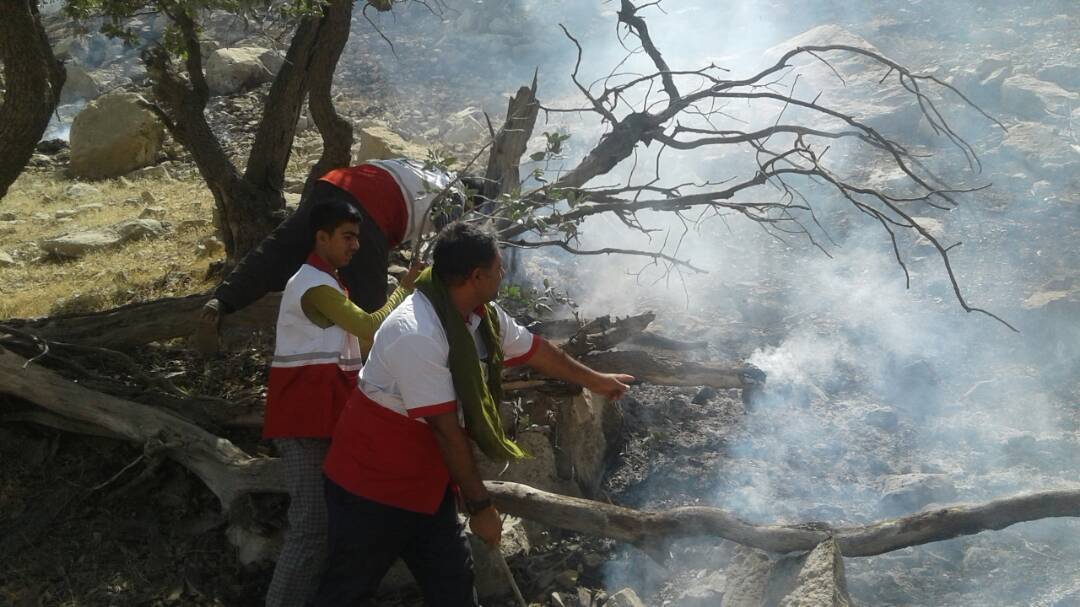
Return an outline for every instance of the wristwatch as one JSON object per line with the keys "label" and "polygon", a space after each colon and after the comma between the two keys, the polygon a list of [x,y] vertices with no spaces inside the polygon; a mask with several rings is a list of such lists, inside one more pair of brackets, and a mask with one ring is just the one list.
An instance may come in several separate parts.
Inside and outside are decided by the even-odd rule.
{"label": "wristwatch", "polygon": [[465,500],[465,508],[469,515],[474,515],[492,506],[493,504],[490,496],[479,500]]}

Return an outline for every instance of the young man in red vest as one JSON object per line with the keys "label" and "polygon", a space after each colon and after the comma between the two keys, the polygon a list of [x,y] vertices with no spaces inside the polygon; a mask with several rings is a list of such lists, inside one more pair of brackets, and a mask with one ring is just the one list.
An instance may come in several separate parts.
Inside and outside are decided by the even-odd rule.
{"label": "young man in red vest", "polygon": [[409,241],[425,230],[425,222],[440,193],[447,192],[444,200],[450,209],[463,210],[469,203],[465,196],[465,188],[449,184],[456,183],[479,189],[482,183],[471,177],[460,177],[409,159],[370,160],[355,166],[332,170],[318,180],[293,214],[286,219],[236,266],[216,289],[213,298],[205,305],[196,334],[196,345],[205,352],[217,351],[220,322],[224,315],[240,310],[272,291],[280,291],[304,261],[313,244],[308,226],[310,210],[321,201],[342,200],[355,207],[363,219],[360,225],[361,247],[339,272],[353,302],[370,313],[378,309],[386,302],[385,287],[390,251],[401,244]]}
{"label": "young man in red vest", "polygon": [[[337,198],[316,203],[309,213],[309,229],[314,243],[306,259],[285,285],[277,320],[275,351],[270,371],[263,437],[273,440],[283,461],[290,504],[288,513],[289,527],[266,599],[268,607],[288,607],[304,605],[311,597],[325,555],[327,523],[321,468],[338,415],[356,386],[357,373],[361,366],[361,350],[369,348],[377,327],[410,292],[421,266],[414,266],[380,309],[369,315],[351,302],[339,272],[363,245],[359,238],[364,219],[353,205]],[[385,292],[385,281],[375,286]]]}
{"label": "young man in red vest", "polygon": [[476,605],[471,556],[462,525],[458,521],[452,487],[456,485],[470,515],[470,529],[483,540],[495,546],[501,537],[501,520],[477,471],[470,439],[487,455],[498,458],[524,455],[504,434],[497,413],[501,394],[500,371],[503,366],[526,364],[545,374],[583,386],[614,399],[623,394],[632,376],[600,373],[582,365],[538,336],[531,335],[493,302],[504,274],[495,237],[465,223],[454,223],[442,230],[434,246],[432,270],[419,275],[414,292],[388,317],[379,330],[355,391],[339,420],[324,466],[329,528],[328,562],[314,603],[317,607],[350,606],[373,595],[386,571],[400,555],[418,580],[428,606],[470,607]]}

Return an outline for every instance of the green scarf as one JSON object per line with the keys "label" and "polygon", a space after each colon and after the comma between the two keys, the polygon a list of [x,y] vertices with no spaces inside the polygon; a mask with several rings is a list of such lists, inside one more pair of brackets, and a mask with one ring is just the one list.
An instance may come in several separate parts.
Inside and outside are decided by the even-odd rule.
{"label": "green scarf", "polygon": [[[489,355],[486,363],[480,361],[473,339],[462,317],[451,301],[446,285],[434,275],[430,268],[423,271],[415,281],[415,287],[431,302],[443,325],[449,344],[449,356],[448,363],[457,397],[464,411],[466,430],[484,454],[497,461],[527,457],[526,453],[506,436],[502,428],[498,407],[503,395],[501,377],[504,354],[502,348],[497,313],[491,304],[486,304],[479,331]],[[485,383],[481,364],[487,365],[487,382]]]}

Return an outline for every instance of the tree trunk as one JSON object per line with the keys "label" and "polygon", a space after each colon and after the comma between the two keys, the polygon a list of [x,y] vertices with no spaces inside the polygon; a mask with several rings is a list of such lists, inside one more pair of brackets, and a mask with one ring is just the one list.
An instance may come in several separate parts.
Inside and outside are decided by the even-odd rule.
{"label": "tree trunk", "polygon": [[[30,320],[5,320],[4,324],[20,330],[32,333],[44,339],[122,350],[147,344],[191,335],[198,323],[199,314],[210,295],[194,295],[183,297],[161,299],[149,302],[132,304],[101,312],[68,315]],[[271,328],[276,318],[280,298],[279,294],[270,294],[242,310],[225,316],[222,327],[224,331],[234,328],[263,329]]]}
{"label": "tree trunk", "polygon": [[486,181],[481,195],[490,200],[496,200],[503,194],[511,192],[521,184],[519,165],[533,131],[540,107],[536,97],[537,81],[535,73],[530,87],[520,87],[517,93],[510,99],[504,125],[496,135],[493,143],[485,176]]}
{"label": "tree trunk", "polygon": [[309,172],[308,186],[330,170],[347,166],[351,163],[351,149],[354,137],[351,124],[336,113],[332,98],[332,84],[334,72],[349,36],[353,4],[350,0],[332,0],[327,6],[320,43],[315,52],[310,71],[309,111],[323,139],[323,151],[321,157]]}
{"label": "tree trunk", "polygon": [[63,64],[55,58],[40,19],[36,0],[0,0],[0,63],[3,67],[3,101],[0,109],[0,200],[4,197],[33,153],[35,147],[48,125],[50,117],[57,105],[66,74]]}
{"label": "tree trunk", "polygon": [[[319,127],[331,142],[328,162],[347,164],[352,130],[345,121],[328,119],[327,113],[334,114],[329,96],[330,82],[350,31],[351,4],[343,0],[334,0],[320,16],[302,18],[295,31],[283,65],[274,79],[244,172],[240,172],[228,157],[206,120],[205,109],[209,98],[195,19],[183,9],[166,11],[181,33],[186,55],[184,62],[187,79],[181,78],[167,53],[159,47],[146,52],[144,58],[158,104],[152,107],[173,135],[192,155],[215,200],[215,217],[225,248],[228,265],[232,265],[257,245],[280,221],[284,203],[282,192],[285,171],[291,152],[300,111],[312,82],[320,86],[312,107]],[[348,130],[348,136],[341,135],[343,128]]]}

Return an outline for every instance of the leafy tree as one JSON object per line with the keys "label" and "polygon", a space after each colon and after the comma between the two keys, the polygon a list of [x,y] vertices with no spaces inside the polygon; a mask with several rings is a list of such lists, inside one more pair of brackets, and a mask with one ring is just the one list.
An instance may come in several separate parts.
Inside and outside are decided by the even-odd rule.
{"label": "leafy tree", "polygon": [[[297,0],[269,5],[249,0],[69,0],[64,12],[78,21],[98,17],[104,18],[103,32],[134,45],[141,43],[126,24],[134,17],[149,14],[166,15],[170,24],[160,42],[144,46],[142,52],[153,94],[148,107],[159,116],[173,136],[189,151],[213,195],[228,259],[233,263],[257,244],[276,224],[284,207],[282,192],[284,175],[295,136],[298,118],[305,101],[324,141],[324,153],[310,173],[316,176],[349,163],[353,136],[350,124],[336,113],[330,94],[333,75],[350,32],[353,4],[351,0]],[[202,18],[214,10],[254,16],[272,15],[293,29],[284,63],[273,82],[243,171],[230,160],[206,119],[205,110],[210,97],[200,42]],[[382,12],[392,10],[393,0],[369,0],[364,4]]]}

